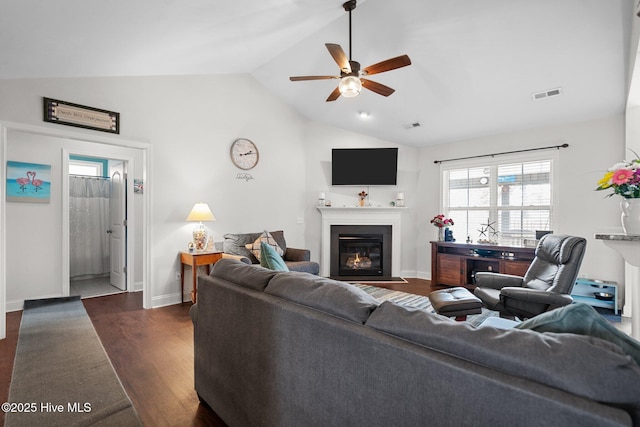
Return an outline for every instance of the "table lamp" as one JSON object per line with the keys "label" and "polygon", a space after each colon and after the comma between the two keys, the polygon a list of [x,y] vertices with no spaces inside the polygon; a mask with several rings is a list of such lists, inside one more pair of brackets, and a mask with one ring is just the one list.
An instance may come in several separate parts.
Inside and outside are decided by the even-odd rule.
{"label": "table lamp", "polygon": [[215,217],[208,205],[208,204],[201,202],[195,204],[187,218],[187,221],[198,221],[199,223],[193,231],[193,242],[196,252],[202,252],[207,248],[208,234],[207,228],[203,225],[202,221],[215,221]]}

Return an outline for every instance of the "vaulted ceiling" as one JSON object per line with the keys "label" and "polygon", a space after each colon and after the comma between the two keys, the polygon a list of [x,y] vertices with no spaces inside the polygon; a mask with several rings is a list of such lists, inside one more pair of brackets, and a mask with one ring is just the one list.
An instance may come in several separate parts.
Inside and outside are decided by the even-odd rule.
{"label": "vaulted ceiling", "polygon": [[[357,97],[325,102],[338,80],[290,82],[289,75],[337,75],[339,70],[324,43],[338,43],[349,55],[348,16],[342,6],[344,0],[182,0],[59,0],[55,1],[3,0],[0,4],[0,79],[102,76],[132,76],[249,73],[281,99],[309,119],[402,144],[419,146],[608,116],[624,111],[628,73],[629,39],[633,5],[631,0],[360,0],[352,15],[353,35],[352,58],[365,66],[406,53],[412,59],[410,66],[370,77],[397,90],[387,98],[365,90]],[[531,94],[561,88],[560,95],[534,101]],[[363,119],[357,113],[367,112],[370,117]]]}

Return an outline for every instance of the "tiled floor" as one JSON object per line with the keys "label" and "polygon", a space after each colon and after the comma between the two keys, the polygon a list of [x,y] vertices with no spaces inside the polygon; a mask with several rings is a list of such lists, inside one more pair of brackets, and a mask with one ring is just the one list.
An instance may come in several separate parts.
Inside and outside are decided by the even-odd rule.
{"label": "tiled floor", "polygon": [[109,277],[101,277],[101,278],[78,280],[72,280],[70,283],[70,295],[79,295],[83,298],[88,298],[92,297],[108,295],[123,292],[123,291],[111,285]]}

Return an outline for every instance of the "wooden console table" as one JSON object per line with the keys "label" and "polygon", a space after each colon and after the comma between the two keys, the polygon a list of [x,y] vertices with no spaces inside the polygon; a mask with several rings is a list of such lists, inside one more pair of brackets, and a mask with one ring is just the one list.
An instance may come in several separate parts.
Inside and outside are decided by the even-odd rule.
{"label": "wooden console table", "polygon": [[483,244],[468,244],[439,241],[431,241],[431,279],[432,285],[461,286],[471,289],[475,288],[474,281],[475,272],[488,271],[523,276],[526,272],[535,256],[535,247],[519,247]]}
{"label": "wooden console table", "polygon": [[191,293],[191,299],[194,304],[197,300],[197,270],[198,266],[206,266],[208,275],[210,272],[210,265],[215,263],[222,258],[223,252],[190,252],[180,251],[181,271],[181,277],[180,275],[181,283],[181,303],[184,295],[184,269],[185,265],[191,266],[192,270],[193,285]]}

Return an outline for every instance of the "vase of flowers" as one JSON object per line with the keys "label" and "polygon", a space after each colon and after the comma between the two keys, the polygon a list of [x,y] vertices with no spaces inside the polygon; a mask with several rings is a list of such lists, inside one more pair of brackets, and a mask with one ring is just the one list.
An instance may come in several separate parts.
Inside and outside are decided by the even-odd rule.
{"label": "vase of flowers", "polygon": [[368,195],[364,190],[359,193],[358,192],[359,200],[359,205],[360,207],[364,207],[366,202],[366,198]]}
{"label": "vase of flowers", "polygon": [[619,195],[623,197],[621,204],[621,222],[625,234],[640,234],[640,159],[638,159],[638,155],[634,152],[636,159],[615,164],[609,169],[598,183],[596,190],[613,190],[607,196]]}
{"label": "vase of flowers", "polygon": [[445,241],[445,229],[455,224],[451,218],[447,218],[442,214],[438,214],[429,222],[438,228],[438,241]]}

